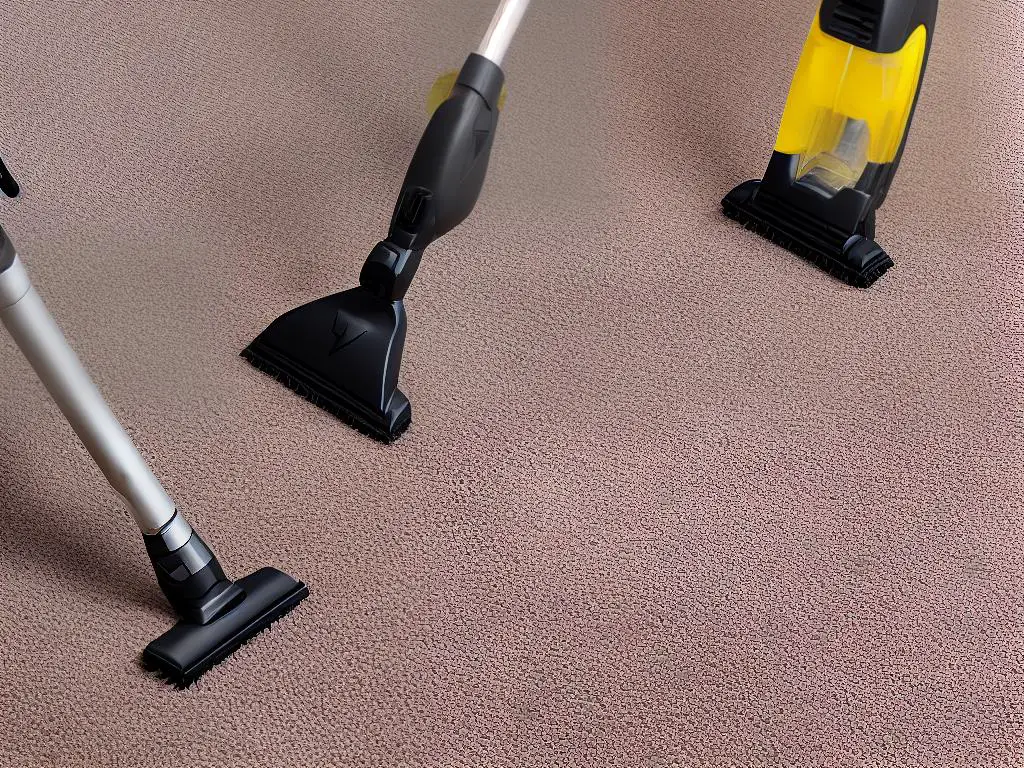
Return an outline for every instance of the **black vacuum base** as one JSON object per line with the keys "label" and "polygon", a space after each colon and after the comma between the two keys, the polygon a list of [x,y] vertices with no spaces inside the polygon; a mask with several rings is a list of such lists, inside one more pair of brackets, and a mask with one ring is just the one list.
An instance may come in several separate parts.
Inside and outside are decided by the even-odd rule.
{"label": "black vacuum base", "polygon": [[367,435],[384,443],[393,442],[407,430],[411,422],[411,407],[408,399],[397,387],[406,331],[406,316],[403,302],[381,299],[362,286],[319,299],[294,309],[278,318],[241,353],[242,357],[310,401]]}
{"label": "black vacuum base", "polygon": [[755,194],[760,184],[760,180],[746,181],[734,189],[721,201],[725,215],[793,253],[806,259],[845,283],[858,288],[868,288],[887,271],[895,265],[892,259],[874,240],[858,235],[846,237],[825,230],[822,226],[813,227],[805,226],[758,203]]}
{"label": "black vacuum base", "polygon": [[203,674],[257,634],[288,613],[310,593],[305,584],[274,568],[264,568],[235,582],[245,593],[245,598],[221,616],[206,624],[181,621],[147,646],[142,656],[142,664],[179,688],[187,688]]}
{"label": "black vacuum base", "polygon": [[378,412],[352,397],[343,389],[331,383],[295,361],[278,353],[271,347],[256,339],[240,355],[256,368],[272,377],[302,397],[365,435],[385,444],[390,444],[403,435],[411,425],[411,406],[405,395],[399,390],[395,390],[388,412]]}

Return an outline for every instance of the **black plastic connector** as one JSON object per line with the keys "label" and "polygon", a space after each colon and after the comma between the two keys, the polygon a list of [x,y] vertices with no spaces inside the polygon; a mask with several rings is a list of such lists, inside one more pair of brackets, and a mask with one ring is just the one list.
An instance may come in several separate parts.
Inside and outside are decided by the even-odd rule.
{"label": "black plastic connector", "polygon": [[172,550],[168,548],[167,537],[164,533],[174,522],[173,518],[160,532],[143,537],[160,586],[168,600],[182,618],[198,624],[206,624],[244,598],[244,592],[226,576],[218,561],[209,548],[195,531],[184,545]]}
{"label": "black plastic connector", "polygon": [[376,245],[361,269],[360,284],[377,297],[389,301],[399,301],[403,299],[419,266],[423,251],[397,247],[393,242],[383,241]]}
{"label": "black plastic connector", "polygon": [[[13,265],[16,254],[15,246],[0,226],[0,272],[5,271]],[[0,157],[0,192],[11,198],[17,197],[20,192],[20,188]]]}

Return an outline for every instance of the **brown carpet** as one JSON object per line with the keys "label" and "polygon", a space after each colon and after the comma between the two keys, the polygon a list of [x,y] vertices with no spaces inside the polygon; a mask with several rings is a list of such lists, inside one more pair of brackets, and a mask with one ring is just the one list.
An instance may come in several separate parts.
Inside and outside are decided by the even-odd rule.
{"label": "brown carpet", "polygon": [[511,90],[483,200],[469,222],[431,250],[409,297],[410,335],[402,381],[416,408],[413,430],[390,449],[372,443],[248,367],[236,353],[279,312],[353,283],[364,255],[382,233],[404,168],[426,119],[422,100],[436,73],[458,65],[486,27],[492,2],[308,0],[7,2],[1,11],[3,151],[25,192],[1,214],[43,296],[169,490],[236,576],[272,563],[308,581],[311,600],[183,694],[162,686],[137,668],[137,653],[172,622],[133,528],[6,334],[0,341],[0,766],[1020,766],[1024,757],[1024,538],[1022,499],[1024,8],[1018,0],[945,0],[917,121],[878,231],[899,266],[868,293],[848,289],[721,217],[717,201],[734,183],[762,173],[813,4],[800,0],[712,3],[536,0],[507,63]]}

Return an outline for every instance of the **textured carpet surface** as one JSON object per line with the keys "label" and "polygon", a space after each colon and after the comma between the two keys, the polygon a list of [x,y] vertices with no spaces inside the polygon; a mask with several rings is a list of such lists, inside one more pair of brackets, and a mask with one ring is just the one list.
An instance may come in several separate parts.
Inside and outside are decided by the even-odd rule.
{"label": "textured carpet surface", "polygon": [[933,55],[903,166],[879,220],[879,237],[899,265],[869,293],[847,289],[720,216],[718,200],[734,183],[762,173],[813,6],[802,0],[736,2],[536,0],[507,63],[511,90],[484,196],[470,221],[431,250],[412,289],[403,387],[415,404],[414,428],[390,449],[372,443],[247,366],[236,353],[278,313],[354,283],[364,255],[383,232],[400,179],[426,119],[423,99],[436,73],[458,65],[487,26],[491,2],[305,0],[6,2],[0,10],[2,149],[25,192],[0,215],[49,306],[160,477],[234,575],[272,563],[309,582],[311,600],[186,692],[167,689],[138,668],[138,652],[172,622],[134,529],[6,334],[0,347],[0,766],[1021,766],[1024,757],[1024,537],[1022,498],[1024,8],[1019,0],[944,0]]}

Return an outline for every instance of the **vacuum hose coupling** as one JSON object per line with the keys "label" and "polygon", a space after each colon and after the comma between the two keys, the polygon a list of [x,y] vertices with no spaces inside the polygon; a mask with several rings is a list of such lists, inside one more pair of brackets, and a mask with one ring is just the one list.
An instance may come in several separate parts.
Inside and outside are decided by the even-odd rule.
{"label": "vacuum hose coupling", "polygon": [[170,521],[156,533],[144,535],[144,541],[161,588],[171,604],[182,618],[197,624],[207,624],[242,600],[246,594],[237,584],[227,578],[212,551],[186,521],[181,513],[176,511]]}

